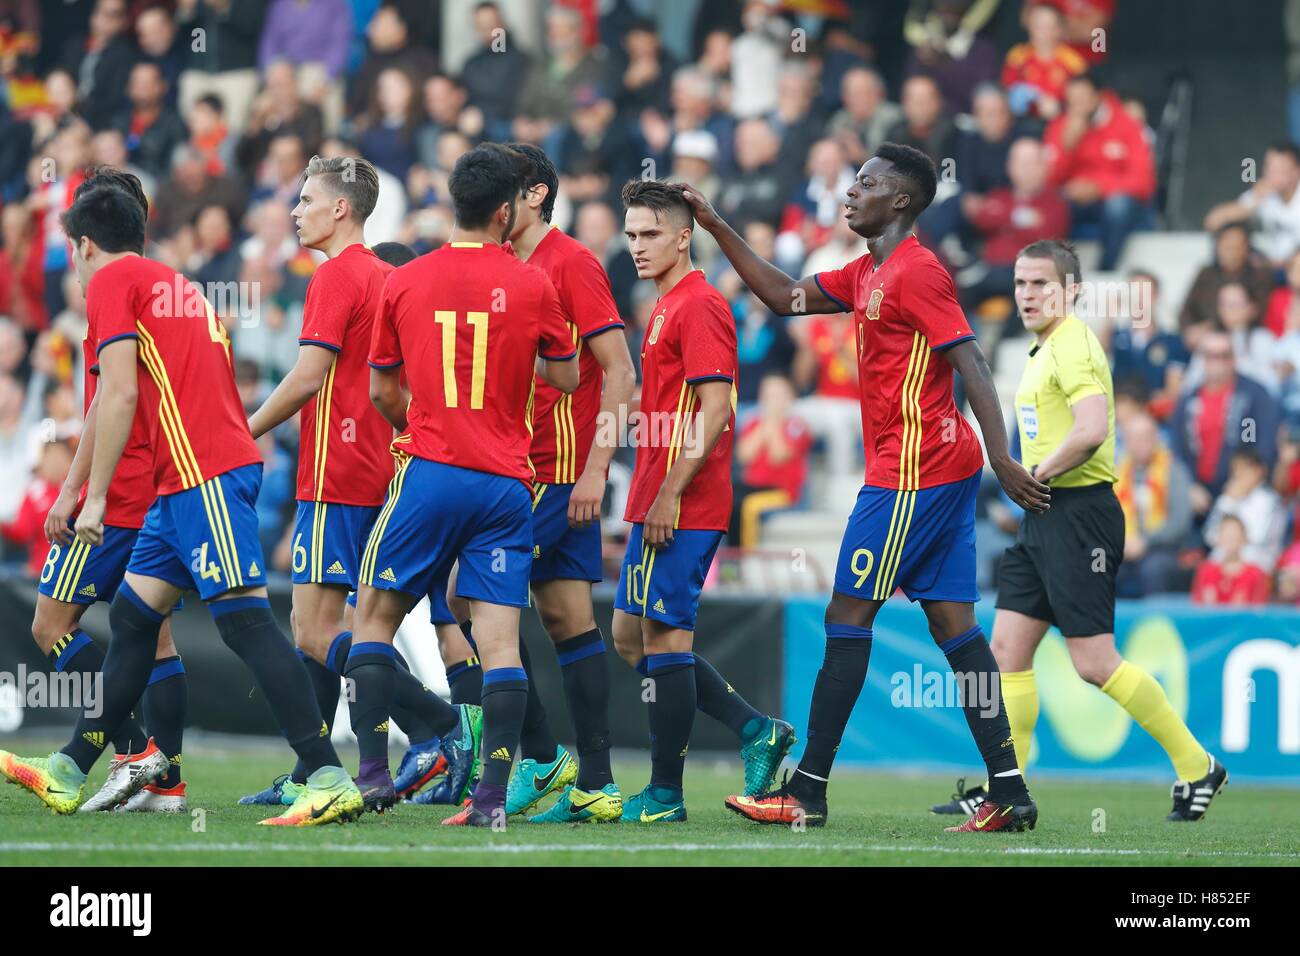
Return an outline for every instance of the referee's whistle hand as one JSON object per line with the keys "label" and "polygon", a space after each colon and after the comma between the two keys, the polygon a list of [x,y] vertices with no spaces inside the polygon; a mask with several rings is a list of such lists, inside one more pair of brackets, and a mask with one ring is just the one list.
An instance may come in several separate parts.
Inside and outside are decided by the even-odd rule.
{"label": "referee's whistle hand", "polygon": [[1013,460],[998,463],[993,466],[1000,483],[1008,495],[1014,502],[1027,511],[1038,513],[1046,512],[1050,507],[1051,490],[1049,486],[1037,480],[1019,463]]}

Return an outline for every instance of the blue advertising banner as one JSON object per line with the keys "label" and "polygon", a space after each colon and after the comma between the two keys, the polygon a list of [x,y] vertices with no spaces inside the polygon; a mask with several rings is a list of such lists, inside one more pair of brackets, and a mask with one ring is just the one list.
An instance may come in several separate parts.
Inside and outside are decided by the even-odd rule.
{"label": "blue advertising banner", "polygon": [[[1258,610],[1199,608],[1184,599],[1121,602],[1117,609],[1117,643],[1121,654],[1156,677],[1197,738],[1227,765],[1234,778],[1300,785],[1300,610],[1272,607]],[[946,661],[930,638],[921,608],[896,597],[876,617],[868,681],[842,741],[836,763],[977,774],[982,766],[959,706],[959,689]],[[1114,701],[1075,675],[1063,637],[1052,629],[1034,659],[1041,707],[1029,764],[1030,772],[1101,774],[1116,777],[1171,779],[1173,773],[1164,752]],[[784,715],[804,733],[813,685],[824,654],[824,598],[798,598],[786,605]],[[988,600],[977,607],[978,622],[990,634],[995,610]]]}

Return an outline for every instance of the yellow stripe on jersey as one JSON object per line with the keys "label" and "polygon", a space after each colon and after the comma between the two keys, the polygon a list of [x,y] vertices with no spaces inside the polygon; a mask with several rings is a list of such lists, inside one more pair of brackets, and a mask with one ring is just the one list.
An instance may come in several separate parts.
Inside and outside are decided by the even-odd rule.
{"label": "yellow stripe on jersey", "polygon": [[192,488],[202,483],[202,474],[192,447],[189,441],[164,362],[153,337],[141,323],[137,322],[136,327],[139,334],[139,354],[159,390],[159,415],[183,488]]}
{"label": "yellow stripe on jersey", "polygon": [[394,478],[390,481],[387,498],[372,530],[363,555],[360,575],[362,583],[373,586],[374,570],[378,548],[388,521],[400,496],[407,468],[411,460],[411,456],[403,454],[398,459],[397,469]]}
{"label": "yellow stripe on jersey", "polygon": [[565,445],[567,434],[563,426],[562,413],[566,396],[562,394],[555,403],[552,410],[552,422],[555,439],[555,483],[564,483],[565,463]]}
{"label": "yellow stripe on jersey", "polygon": [[332,362],[321,389],[317,395],[315,426],[315,454],[313,482],[316,502],[322,500],[324,491],[326,463],[329,443],[332,394],[338,361],[336,355]]}
{"label": "yellow stripe on jersey", "polygon": [[[525,422],[531,445],[531,440],[534,433],[533,423],[534,401],[536,381],[536,375],[530,377],[529,389],[529,393],[525,408]],[[530,482],[536,475],[536,470],[530,456],[526,456],[530,472]]]}
{"label": "yellow stripe on jersey", "polygon": [[919,332],[915,334],[900,399],[903,426],[900,447],[899,482],[889,528],[878,568],[873,595],[873,600],[886,600],[893,591],[892,582],[901,558],[902,549],[914,510],[916,484],[919,471],[919,457],[921,426],[919,402],[919,394],[929,356],[926,340]]}
{"label": "yellow stripe on jersey", "polygon": [[565,395],[563,421],[566,431],[566,438],[567,456],[565,476],[562,483],[576,483],[576,431],[573,413],[573,394]]}

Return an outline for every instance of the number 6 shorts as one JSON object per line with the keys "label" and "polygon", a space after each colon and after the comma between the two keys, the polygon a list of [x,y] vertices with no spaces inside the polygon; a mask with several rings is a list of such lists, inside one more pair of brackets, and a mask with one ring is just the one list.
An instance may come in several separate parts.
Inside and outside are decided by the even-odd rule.
{"label": "number 6 shorts", "polygon": [[927,600],[974,603],[980,600],[976,580],[975,502],[982,472],[977,472],[967,479],[918,490],[900,490],[864,485],[860,491],[841,544],[833,591],[865,601],[885,601],[900,587],[911,601]]}
{"label": "number 6 shorts", "polygon": [[214,477],[194,487],[157,498],[146,515],[126,570],[134,574],[161,579],[185,590],[195,589],[205,602],[233,589],[261,586],[266,584],[265,565],[258,535],[256,501],[262,477],[261,463],[246,465]]}

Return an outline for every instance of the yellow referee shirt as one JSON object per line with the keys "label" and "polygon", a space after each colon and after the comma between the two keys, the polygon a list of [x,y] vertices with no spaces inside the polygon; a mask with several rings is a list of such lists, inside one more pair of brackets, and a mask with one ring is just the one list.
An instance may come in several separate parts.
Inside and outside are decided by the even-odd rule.
{"label": "yellow referee shirt", "polygon": [[1100,394],[1106,395],[1108,404],[1108,434],[1101,446],[1081,465],[1052,479],[1053,487],[1076,487],[1117,481],[1114,462],[1115,448],[1114,395],[1108,362],[1101,344],[1090,328],[1074,315],[1069,315],[1045,339],[1032,350],[1015,395],[1016,414],[1021,442],[1022,462],[1027,469],[1039,464],[1063,443],[1074,422],[1071,406],[1083,398]]}

